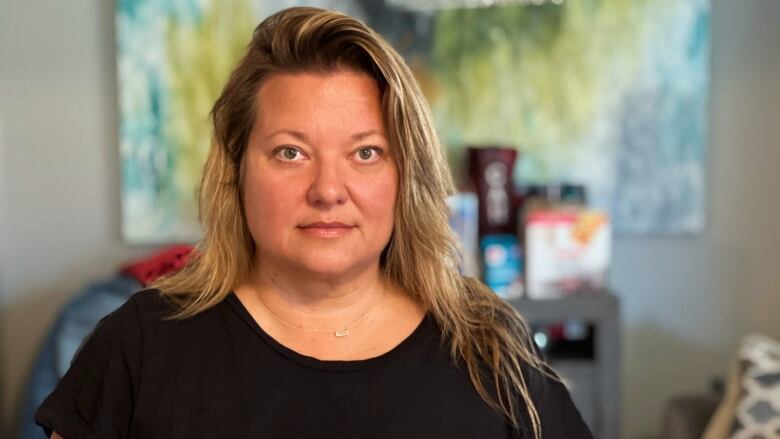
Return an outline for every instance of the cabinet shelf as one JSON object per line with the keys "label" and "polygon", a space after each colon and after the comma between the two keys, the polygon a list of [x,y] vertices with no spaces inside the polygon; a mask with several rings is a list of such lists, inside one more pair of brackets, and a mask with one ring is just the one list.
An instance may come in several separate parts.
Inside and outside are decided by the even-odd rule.
{"label": "cabinet shelf", "polygon": [[616,296],[608,290],[584,293],[553,299],[512,299],[508,301],[523,317],[529,325],[563,322],[569,320],[579,320],[594,326],[594,359],[550,359],[549,363],[563,379],[584,419],[591,429],[596,439],[618,439],[620,434],[620,346],[621,340],[620,317],[620,303]]}

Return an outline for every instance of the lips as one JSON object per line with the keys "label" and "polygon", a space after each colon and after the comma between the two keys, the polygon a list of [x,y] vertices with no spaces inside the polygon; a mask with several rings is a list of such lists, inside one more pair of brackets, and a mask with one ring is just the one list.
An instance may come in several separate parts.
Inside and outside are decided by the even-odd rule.
{"label": "lips", "polygon": [[322,238],[334,238],[343,236],[351,232],[351,230],[356,226],[353,226],[339,222],[314,222],[299,226],[299,229],[306,234],[310,236]]}
{"label": "lips", "polygon": [[339,228],[351,228],[352,226],[339,222],[315,222],[301,226],[301,228],[322,228],[326,229]]}

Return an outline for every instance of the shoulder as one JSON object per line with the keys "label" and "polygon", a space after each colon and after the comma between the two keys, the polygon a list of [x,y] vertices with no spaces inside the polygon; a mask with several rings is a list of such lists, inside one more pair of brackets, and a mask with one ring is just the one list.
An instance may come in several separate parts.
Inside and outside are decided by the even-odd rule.
{"label": "shoulder", "polygon": [[116,344],[123,346],[136,343],[142,335],[144,326],[148,326],[149,321],[162,321],[176,309],[173,303],[159,291],[154,289],[144,289],[132,294],[123,304],[99,320],[83,344],[91,340],[99,346]]}
{"label": "shoulder", "polygon": [[152,289],[145,289],[134,293],[118,307],[113,311],[107,314],[101,319],[95,327],[95,330],[106,327],[113,327],[113,328],[136,324],[143,318],[162,316],[174,309],[172,305],[158,290]]}
{"label": "shoulder", "polygon": [[542,370],[526,365],[525,371],[527,382],[528,390],[540,420],[543,434],[545,438],[592,438],[592,434],[574,403],[564,380],[547,363],[542,363]]}
{"label": "shoulder", "polygon": [[168,326],[178,321],[186,320],[188,319],[174,319],[173,316],[180,308],[180,303],[170,295],[159,290],[150,288],[141,290],[131,295],[125,303],[120,308],[115,311],[115,316],[110,317],[127,323],[133,319],[139,324],[147,326],[153,323],[158,323]]}
{"label": "shoulder", "polygon": [[133,294],[128,300],[126,305],[135,308],[137,313],[145,317],[163,316],[175,310],[175,304],[167,295],[156,289],[144,289]]}

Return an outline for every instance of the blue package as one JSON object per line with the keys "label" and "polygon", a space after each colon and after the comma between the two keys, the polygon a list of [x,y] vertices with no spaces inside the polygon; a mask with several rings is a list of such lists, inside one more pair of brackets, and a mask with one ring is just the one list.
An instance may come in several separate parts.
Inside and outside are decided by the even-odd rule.
{"label": "blue package", "polygon": [[519,295],[522,291],[523,258],[520,246],[516,235],[501,234],[499,235],[486,235],[480,240],[481,260],[483,267],[483,279],[486,285],[502,297],[509,298]]}

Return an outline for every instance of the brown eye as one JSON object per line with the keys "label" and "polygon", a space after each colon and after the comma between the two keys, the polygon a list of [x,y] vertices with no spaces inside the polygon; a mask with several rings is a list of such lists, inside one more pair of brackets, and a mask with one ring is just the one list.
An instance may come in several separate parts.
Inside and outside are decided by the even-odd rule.
{"label": "brown eye", "polygon": [[294,160],[298,156],[298,151],[292,148],[286,148],[282,151],[283,157],[290,160]]}
{"label": "brown eye", "polygon": [[275,156],[279,159],[283,161],[297,161],[302,158],[302,154],[300,150],[294,147],[288,146],[284,146],[276,149],[275,152]]}
{"label": "brown eye", "polygon": [[373,162],[377,160],[381,152],[380,148],[373,146],[366,147],[360,148],[357,152],[357,158],[362,162]]}
{"label": "brown eye", "polygon": [[373,153],[373,150],[368,148],[364,148],[359,151],[359,157],[363,160],[368,160],[372,157]]}

